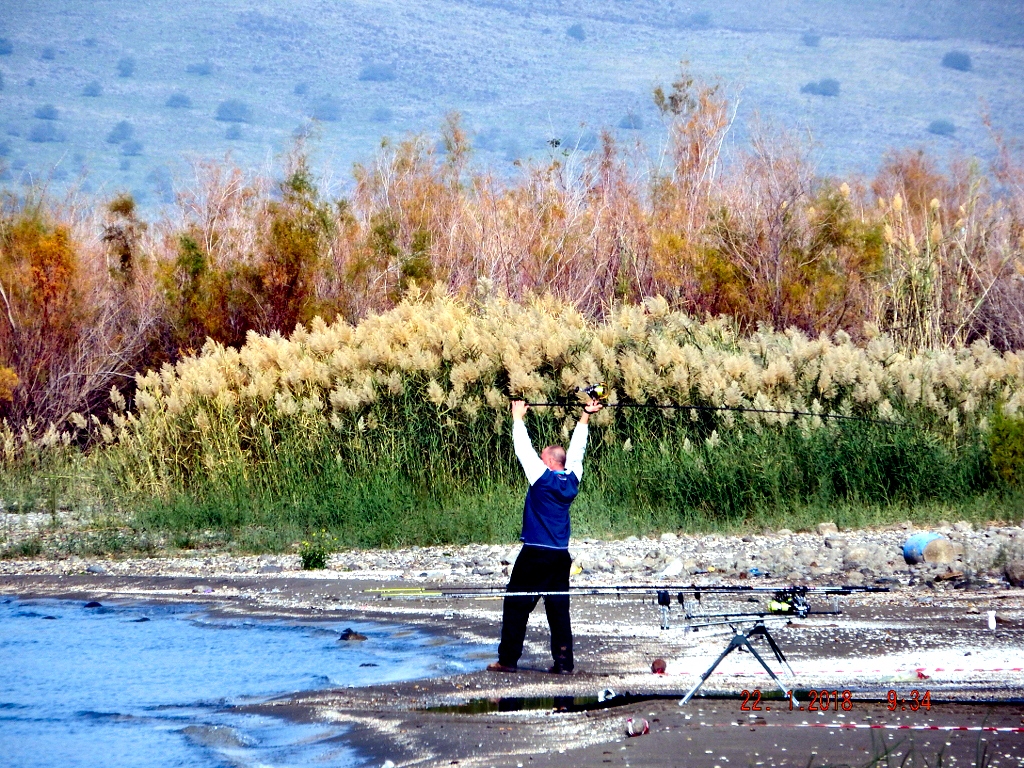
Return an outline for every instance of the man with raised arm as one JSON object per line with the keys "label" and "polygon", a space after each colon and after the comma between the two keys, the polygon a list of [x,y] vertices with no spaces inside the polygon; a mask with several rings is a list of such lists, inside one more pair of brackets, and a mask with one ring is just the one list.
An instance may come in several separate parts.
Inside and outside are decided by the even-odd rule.
{"label": "man with raised arm", "polygon": [[[590,416],[601,409],[601,403],[592,399],[587,404],[573,433],[568,450],[556,445],[546,446],[538,456],[532,445],[524,421],[528,406],[524,401],[513,401],[512,406],[514,449],[530,485],[525,501],[521,539],[524,546],[516,560],[507,588],[507,592],[568,592],[571,561],[568,549],[570,530],[570,507],[577,494],[582,476]],[[492,671],[515,672],[522,653],[528,617],[537,604],[539,595],[506,597],[503,604],[502,630],[497,662],[486,667]],[[551,634],[551,649],[554,663],[549,671],[558,674],[571,674],[574,668],[573,647],[568,594],[544,596],[545,608]]]}

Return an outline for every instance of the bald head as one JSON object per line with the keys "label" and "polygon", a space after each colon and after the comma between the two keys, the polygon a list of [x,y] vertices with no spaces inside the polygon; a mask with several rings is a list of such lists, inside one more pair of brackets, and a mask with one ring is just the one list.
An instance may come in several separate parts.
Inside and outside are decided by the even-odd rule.
{"label": "bald head", "polygon": [[562,446],[556,445],[549,445],[543,449],[540,455],[542,461],[548,468],[557,471],[561,471],[565,469],[566,451]]}

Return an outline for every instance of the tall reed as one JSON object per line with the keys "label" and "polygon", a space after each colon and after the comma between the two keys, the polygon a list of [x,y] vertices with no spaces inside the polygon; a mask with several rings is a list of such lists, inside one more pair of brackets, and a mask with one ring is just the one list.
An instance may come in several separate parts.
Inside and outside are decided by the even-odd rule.
{"label": "tall reed", "polygon": [[[608,408],[593,419],[587,486],[591,507],[627,516],[626,527],[641,527],[644,519],[678,527],[696,519],[740,522],[798,506],[855,503],[883,505],[963,500],[997,488],[984,437],[994,408],[1011,417],[1024,407],[1024,359],[979,343],[961,351],[928,350],[909,356],[896,352],[887,336],[857,346],[846,334],[810,339],[799,332],[742,334],[725,320],[699,323],[653,299],[644,307],[623,307],[596,324],[557,300],[459,302],[442,293],[406,300],[390,312],[370,316],[357,325],[316,321],[288,337],[251,335],[239,350],[208,343],[202,354],[139,378],[134,410],[112,412],[114,430],[95,428],[109,444],[99,454],[123,497],[146,506],[145,525],[197,528],[328,526],[352,541],[449,540],[506,535],[514,528],[519,471],[511,449],[507,410],[510,397],[564,401],[567,405],[533,409],[530,426],[538,445],[567,440],[579,412],[569,393],[583,384],[606,381],[613,401],[805,412],[809,414]],[[831,420],[830,415],[863,417],[874,421]],[[481,499],[482,514],[466,505],[469,498]]]}

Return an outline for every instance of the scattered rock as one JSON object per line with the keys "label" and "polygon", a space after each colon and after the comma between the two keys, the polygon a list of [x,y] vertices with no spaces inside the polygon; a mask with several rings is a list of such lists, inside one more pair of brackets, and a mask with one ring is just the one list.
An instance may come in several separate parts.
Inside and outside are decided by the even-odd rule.
{"label": "scattered rock", "polygon": [[278,565],[269,564],[261,566],[258,570],[258,573],[263,574],[268,574],[281,573],[283,570],[282,566]]}
{"label": "scattered rock", "polygon": [[366,635],[356,632],[350,628],[345,628],[339,637],[339,642],[345,642],[364,641],[368,639]]}
{"label": "scattered rock", "polygon": [[101,608],[102,604],[97,601],[88,601],[83,607],[89,609]]}
{"label": "scattered rock", "polygon": [[679,540],[677,534],[670,532],[666,532],[661,534],[660,540],[666,542]]}
{"label": "scattered rock", "polygon": [[853,546],[846,550],[843,556],[843,567],[848,570],[852,569],[857,570],[868,565],[871,559],[871,552],[866,546]]}
{"label": "scattered rock", "polygon": [[661,578],[674,578],[679,576],[683,573],[684,565],[682,559],[677,557],[670,561],[658,575]]}
{"label": "scattered rock", "polygon": [[776,531],[776,535],[781,536],[793,536],[793,531],[787,528],[782,528]]}
{"label": "scattered rock", "polygon": [[1004,566],[1004,575],[1009,583],[1016,587],[1024,587],[1024,560],[1020,559],[1011,560]]}
{"label": "scattered rock", "polygon": [[86,569],[87,573],[102,575],[107,573],[107,569],[99,564],[90,564]]}
{"label": "scattered rock", "polygon": [[817,525],[816,530],[818,535],[825,536],[838,533],[838,526],[833,522],[822,522]]}

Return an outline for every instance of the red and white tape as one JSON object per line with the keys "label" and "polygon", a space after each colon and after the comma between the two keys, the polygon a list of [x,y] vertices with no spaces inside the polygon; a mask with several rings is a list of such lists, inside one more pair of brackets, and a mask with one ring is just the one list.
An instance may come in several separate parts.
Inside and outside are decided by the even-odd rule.
{"label": "red and white tape", "polygon": [[1007,733],[1024,733],[1024,727],[971,726],[959,725],[905,725],[854,723],[777,723],[753,722],[746,723],[715,723],[706,725],[714,727],[733,727],[741,725],[753,727],[788,728],[826,728],[844,730],[899,730],[922,731],[961,732]]}

